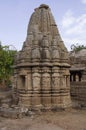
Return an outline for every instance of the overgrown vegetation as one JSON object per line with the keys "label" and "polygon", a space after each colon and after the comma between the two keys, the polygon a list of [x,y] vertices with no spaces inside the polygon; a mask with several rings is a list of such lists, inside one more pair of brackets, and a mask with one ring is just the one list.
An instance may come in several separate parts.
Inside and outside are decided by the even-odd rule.
{"label": "overgrown vegetation", "polygon": [[17,51],[15,50],[11,50],[10,51],[9,46],[2,46],[0,41],[0,84],[2,84],[2,86],[9,86],[11,84],[11,80],[10,80],[13,73],[13,68],[12,68],[14,60],[14,55],[15,55]]}
{"label": "overgrown vegetation", "polygon": [[72,44],[71,46],[71,50],[74,51],[79,51],[83,49],[86,49],[86,46],[82,45],[80,45],[77,43],[76,45]]}

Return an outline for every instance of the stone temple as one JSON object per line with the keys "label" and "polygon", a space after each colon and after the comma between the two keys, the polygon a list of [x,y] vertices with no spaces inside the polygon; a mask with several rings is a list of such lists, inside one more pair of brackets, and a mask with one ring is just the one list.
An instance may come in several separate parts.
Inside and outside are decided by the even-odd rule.
{"label": "stone temple", "polygon": [[29,108],[33,108],[40,109],[44,108],[48,109],[57,108],[66,108],[71,106],[70,91],[70,77],[69,68],[70,68],[68,56],[68,52],[61,38],[56,24],[54,18],[48,5],[43,4],[34,10],[34,11],[30,19],[30,20],[27,31],[27,36],[25,41],[23,44],[22,50],[18,52],[18,53],[15,58],[14,71],[14,82],[15,98],[18,98],[18,105],[25,106]]}

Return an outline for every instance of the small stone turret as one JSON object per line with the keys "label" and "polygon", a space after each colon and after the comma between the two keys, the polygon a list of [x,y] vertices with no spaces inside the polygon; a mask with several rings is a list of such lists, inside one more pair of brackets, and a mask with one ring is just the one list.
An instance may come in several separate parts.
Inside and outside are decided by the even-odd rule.
{"label": "small stone turret", "polygon": [[42,108],[52,108],[56,107],[63,108],[68,107],[71,105],[70,94],[70,79],[69,68],[70,66],[68,62],[68,52],[60,36],[57,26],[53,17],[50,9],[48,5],[43,4],[39,6],[41,7],[36,8],[31,16],[27,31],[27,36],[22,49],[17,55],[15,64],[14,79],[15,77],[14,83],[15,81],[14,88],[17,93],[19,101],[18,103],[19,105],[23,105],[28,107],[41,109]]}

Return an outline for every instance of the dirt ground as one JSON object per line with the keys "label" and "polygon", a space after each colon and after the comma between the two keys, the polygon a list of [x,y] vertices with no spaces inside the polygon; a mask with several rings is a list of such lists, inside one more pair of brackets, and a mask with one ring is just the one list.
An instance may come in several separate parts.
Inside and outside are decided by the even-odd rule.
{"label": "dirt ground", "polygon": [[86,130],[86,110],[77,110],[74,109],[70,110],[55,112],[50,112],[52,111],[46,112],[42,112],[39,114],[34,114],[31,116],[27,116],[23,118],[19,119],[12,119],[4,118],[0,117],[0,130]]}

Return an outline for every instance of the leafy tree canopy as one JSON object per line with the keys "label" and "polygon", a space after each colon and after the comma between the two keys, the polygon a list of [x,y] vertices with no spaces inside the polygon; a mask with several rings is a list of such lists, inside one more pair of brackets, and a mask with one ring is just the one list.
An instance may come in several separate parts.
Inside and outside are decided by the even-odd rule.
{"label": "leafy tree canopy", "polygon": [[13,68],[12,68],[14,60],[14,55],[15,55],[17,51],[15,50],[10,50],[9,47],[11,46],[2,46],[0,41],[0,83],[6,85],[6,86],[10,84],[10,78],[13,73]]}
{"label": "leafy tree canopy", "polygon": [[74,51],[79,51],[83,49],[86,49],[86,46],[84,45],[80,45],[77,43],[76,45],[72,44],[71,46],[71,50]]}

